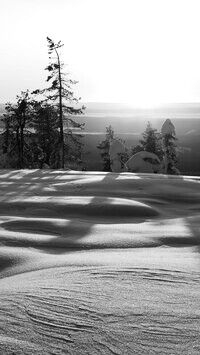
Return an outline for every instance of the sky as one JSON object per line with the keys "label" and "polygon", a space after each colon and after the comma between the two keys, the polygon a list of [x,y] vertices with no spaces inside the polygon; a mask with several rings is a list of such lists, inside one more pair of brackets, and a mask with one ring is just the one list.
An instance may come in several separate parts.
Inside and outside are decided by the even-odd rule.
{"label": "sky", "polygon": [[47,73],[44,69],[49,64],[46,36],[51,37],[55,42],[61,40],[64,45],[61,51],[62,60],[66,63],[66,70],[72,79],[78,80],[78,84],[73,87],[76,97],[81,97],[82,102],[116,102],[128,103],[136,107],[149,107],[163,103],[200,102],[200,0],[0,0],[0,102],[14,101],[17,95],[22,91],[43,88],[47,85],[45,81]]}

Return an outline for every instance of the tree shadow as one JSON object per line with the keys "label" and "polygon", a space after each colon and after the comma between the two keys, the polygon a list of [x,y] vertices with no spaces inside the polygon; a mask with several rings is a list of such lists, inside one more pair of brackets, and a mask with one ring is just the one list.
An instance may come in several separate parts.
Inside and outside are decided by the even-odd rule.
{"label": "tree shadow", "polygon": [[[74,177],[73,181],[77,182],[77,176],[83,179],[98,177],[98,180],[94,179],[93,191],[89,189],[83,189],[81,196],[79,191],[72,191],[71,186],[65,193],[63,200],[58,196],[59,202],[50,199],[53,194],[50,194],[49,200],[45,198],[42,203],[36,199],[30,186],[25,186],[25,180],[35,183],[33,179],[38,178],[38,171],[28,173],[11,196],[7,194],[2,202],[0,206],[0,214],[19,218],[21,216],[21,221],[20,219],[3,223],[2,226],[5,230],[12,232],[24,234],[28,233],[32,234],[34,227],[36,236],[35,240],[23,238],[19,240],[8,238],[6,240],[1,238],[1,242],[11,245],[41,249],[49,253],[66,253],[68,249],[72,250],[88,248],[94,248],[93,244],[89,242],[79,242],[92,233],[92,229],[96,224],[141,223],[150,217],[157,217],[157,212],[147,208],[145,211],[143,205],[139,203],[135,205],[123,204],[125,200],[121,198],[120,192],[113,194],[112,186],[116,183],[115,190],[117,192],[116,185],[117,179],[122,177],[120,173],[97,173],[73,172]],[[37,241],[37,235],[43,236],[50,235],[48,242],[41,238]],[[51,223],[52,219],[60,220],[61,226]],[[78,195],[78,201],[86,200],[86,204],[75,204]],[[19,197],[22,191],[24,194],[25,198],[16,200],[15,197]],[[40,176],[49,176],[49,172],[39,172]],[[56,177],[60,178],[60,171],[54,174],[54,181],[56,181]],[[102,194],[102,190],[98,191],[97,186],[104,186],[104,194]],[[119,206],[115,202],[115,195],[119,196]],[[65,199],[71,199],[67,206]],[[39,186],[38,189],[42,191],[42,187],[38,181]],[[97,197],[92,193],[98,192]],[[91,179],[88,184],[91,188]],[[102,246],[98,243],[98,249]],[[11,181],[14,177],[10,175]],[[68,183],[72,180],[67,179]],[[66,225],[63,228],[65,221]]]}
{"label": "tree shadow", "polygon": [[[147,174],[88,172],[67,171],[63,170],[58,171],[52,170],[43,171],[38,169],[33,171],[11,171],[5,170],[0,177],[0,183],[1,179],[8,183],[8,190],[5,196],[1,196],[0,214],[5,216],[8,215],[12,217],[25,217],[26,221],[23,220],[21,226],[19,221],[12,225],[12,220],[9,224],[4,223],[3,228],[8,231],[19,233],[33,233],[34,226],[36,236],[35,240],[26,240],[25,238],[17,241],[11,238],[6,240],[1,238],[1,242],[11,246],[30,247],[51,254],[64,254],[72,250],[82,250],[96,247],[88,242],[84,246],[84,238],[91,234],[93,227],[97,224],[142,223],[149,218],[156,218],[158,215],[144,215],[143,211],[140,215],[133,216],[132,211],[125,207],[121,209],[112,204],[112,198],[127,198],[131,201],[132,199],[141,201],[142,197],[146,203],[148,200],[148,195],[141,190],[140,181],[146,180],[148,185],[149,179],[158,179],[160,174]],[[160,245],[174,246],[199,245],[199,219],[195,224],[188,217],[187,222],[191,231],[192,237],[164,237],[159,239]],[[180,180],[184,181],[185,177],[177,176],[162,176],[162,180],[176,180],[178,185]],[[63,220],[66,224],[65,228],[57,226],[56,227],[51,224],[51,219],[56,219]],[[81,199],[89,198],[86,204],[76,206],[73,202],[77,196]],[[55,188],[55,191],[43,191],[51,185],[57,185],[57,183],[64,186],[58,195],[59,185]],[[39,233],[42,236],[50,235],[52,237],[47,241],[36,238]],[[156,202],[157,192],[153,192],[149,196],[153,196],[154,200],[150,200],[154,206],[160,202]],[[190,203],[198,207],[200,203],[199,195],[196,200],[192,198]],[[66,208],[64,198],[71,198],[72,202]],[[174,200],[175,196],[170,197],[166,191],[165,198],[166,201]],[[62,201],[63,196],[63,204],[57,202],[50,199],[55,196]],[[37,190],[39,197],[44,196],[44,202],[37,201]],[[25,198],[24,202],[16,199],[23,195]],[[43,219],[37,227],[37,219],[43,218]],[[136,185],[133,194],[131,187]],[[36,184],[36,192],[32,189]],[[190,177],[188,182],[194,179]],[[102,247],[99,242],[98,248]],[[198,210],[194,213],[198,214]],[[19,181],[16,185],[16,180]],[[196,180],[200,179],[198,176]]]}

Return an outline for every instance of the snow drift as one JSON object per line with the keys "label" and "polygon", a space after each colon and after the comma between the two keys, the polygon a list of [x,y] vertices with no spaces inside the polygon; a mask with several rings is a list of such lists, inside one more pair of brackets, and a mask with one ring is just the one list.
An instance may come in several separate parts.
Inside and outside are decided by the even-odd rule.
{"label": "snow drift", "polygon": [[200,177],[169,176],[156,174],[104,173],[32,170],[12,171],[5,170],[0,172],[0,313],[0,354],[147,354],[151,353],[196,354],[200,353],[199,328],[199,296],[200,267],[199,258],[200,232]]}

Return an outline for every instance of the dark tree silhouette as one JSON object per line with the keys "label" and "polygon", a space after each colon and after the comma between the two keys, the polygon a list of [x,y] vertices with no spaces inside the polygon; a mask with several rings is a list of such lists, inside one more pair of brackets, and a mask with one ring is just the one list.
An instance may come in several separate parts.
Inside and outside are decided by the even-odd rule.
{"label": "dark tree silhouette", "polygon": [[[60,50],[64,45],[60,42],[56,43],[51,39],[47,36],[47,41],[49,58],[51,61],[49,65],[44,69],[48,71],[48,76],[46,81],[51,83],[50,87],[43,90],[36,90],[32,93],[37,94],[46,94],[46,100],[55,103],[54,107],[57,107],[59,118],[59,144],[60,164],[60,168],[65,168],[65,152],[67,147],[69,151],[70,138],[69,137],[70,133],[72,136],[72,131],[70,132],[70,128],[76,127],[82,129],[84,124],[75,122],[72,117],[75,115],[82,115],[85,108],[83,105],[81,108],[75,108],[74,105],[78,103],[80,99],[75,98],[74,93],[71,86],[77,83],[77,81],[69,79],[64,71],[64,64],[60,58]],[[67,126],[67,132],[64,132],[64,125],[65,121]]]}
{"label": "dark tree silhouette", "polygon": [[157,131],[156,129],[152,128],[151,123],[150,124],[149,120],[146,128],[143,134],[143,139],[139,141],[141,142],[140,143],[144,149],[144,150],[155,154],[161,159],[162,159],[163,155],[163,153],[161,141],[161,136]]}
{"label": "dark tree silhouette", "polygon": [[[15,104],[7,103],[5,107],[5,113],[2,120],[4,124],[5,128],[3,134],[3,151],[7,156],[8,160],[13,161],[10,167],[16,167],[20,169],[24,168],[25,164],[25,152],[28,148],[28,143],[24,140],[29,134],[28,126],[31,120],[33,115],[33,111],[34,103],[31,98],[28,89],[27,91],[21,92],[21,96],[17,96],[17,103]],[[16,158],[17,161],[15,161],[15,156]]]}
{"label": "dark tree silhouette", "polygon": [[38,168],[36,167],[42,168],[45,166],[52,168],[59,168],[59,155],[58,151],[59,137],[59,132],[58,130],[59,126],[59,122],[57,112],[55,108],[47,103],[35,102],[35,111],[33,119],[31,123],[31,127],[33,127],[34,133],[31,143],[32,159],[33,163],[33,167]]}
{"label": "dark tree silhouette", "polygon": [[151,124],[149,121],[145,130],[142,135],[143,137],[140,141],[139,139],[139,144],[134,147],[131,148],[131,151],[132,155],[137,153],[141,151],[145,151],[150,152],[156,154],[162,161],[163,155],[162,144],[161,140],[162,138],[160,134],[158,133],[156,129],[152,128]]}
{"label": "dark tree silhouette", "polygon": [[107,128],[106,126],[106,136],[105,140],[101,141],[97,147],[101,151],[100,154],[103,165],[103,171],[111,171],[111,165],[109,153],[110,142],[114,137],[114,131],[111,125],[110,124]]}

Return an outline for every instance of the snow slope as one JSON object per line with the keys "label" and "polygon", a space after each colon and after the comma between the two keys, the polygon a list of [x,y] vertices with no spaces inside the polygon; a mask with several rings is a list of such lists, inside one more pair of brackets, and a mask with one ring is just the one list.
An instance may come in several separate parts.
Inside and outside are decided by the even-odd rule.
{"label": "snow slope", "polygon": [[26,170],[19,171],[3,170],[0,175],[0,354],[196,354],[200,354],[199,322],[200,260],[199,256],[200,234],[200,177],[169,176],[146,174],[58,171]]}

